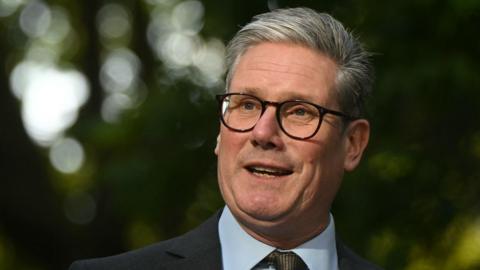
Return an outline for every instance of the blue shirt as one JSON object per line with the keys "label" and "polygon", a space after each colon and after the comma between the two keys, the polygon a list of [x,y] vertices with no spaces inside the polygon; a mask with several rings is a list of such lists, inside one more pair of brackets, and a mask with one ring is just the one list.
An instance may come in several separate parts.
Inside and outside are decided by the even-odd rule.
{"label": "blue shirt", "polygon": [[[232,214],[226,205],[219,221],[219,235],[221,247],[223,266],[223,270],[250,270],[276,248],[263,243],[257,240],[244,231]],[[312,239],[293,249],[289,250],[301,257],[310,270],[338,270],[338,264],[336,248],[334,219],[330,213],[329,224],[324,231]]]}

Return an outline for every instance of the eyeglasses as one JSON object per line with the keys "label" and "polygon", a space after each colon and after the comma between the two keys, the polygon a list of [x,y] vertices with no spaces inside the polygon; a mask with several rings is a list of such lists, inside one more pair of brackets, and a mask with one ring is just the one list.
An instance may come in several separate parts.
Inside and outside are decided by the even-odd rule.
{"label": "eyeglasses", "polygon": [[246,132],[252,130],[265,111],[268,105],[276,107],[276,118],[280,128],[287,135],[292,138],[302,140],[311,138],[317,133],[319,129],[325,114],[331,114],[342,117],[349,121],[358,119],[337,111],[327,109],[307,101],[299,100],[289,100],[282,102],[274,102],[262,100],[255,96],[249,94],[235,93],[227,93],[229,94],[217,95],[216,97],[219,103],[221,122],[228,128],[234,131],[241,132]]}

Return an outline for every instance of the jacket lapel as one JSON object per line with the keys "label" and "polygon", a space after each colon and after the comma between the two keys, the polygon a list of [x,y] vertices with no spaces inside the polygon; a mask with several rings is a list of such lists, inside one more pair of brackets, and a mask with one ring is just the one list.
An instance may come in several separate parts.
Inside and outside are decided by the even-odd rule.
{"label": "jacket lapel", "polygon": [[337,253],[339,270],[381,270],[380,268],[373,264],[360,257],[351,250],[340,241],[337,235],[336,247],[337,245]]}
{"label": "jacket lapel", "polygon": [[222,211],[220,209],[217,213],[195,229],[180,237],[165,251],[171,255],[179,258],[163,266],[159,269],[171,270],[202,269],[209,270],[222,269],[222,264],[220,242],[218,232],[218,222]]}

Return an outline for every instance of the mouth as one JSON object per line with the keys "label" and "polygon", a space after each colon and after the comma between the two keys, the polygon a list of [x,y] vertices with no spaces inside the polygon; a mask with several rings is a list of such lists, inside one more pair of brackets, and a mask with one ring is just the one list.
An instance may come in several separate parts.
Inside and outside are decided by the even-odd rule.
{"label": "mouth", "polygon": [[250,166],[247,166],[246,169],[251,173],[258,176],[263,177],[275,177],[286,176],[292,174],[293,172],[292,170],[275,167],[254,165]]}

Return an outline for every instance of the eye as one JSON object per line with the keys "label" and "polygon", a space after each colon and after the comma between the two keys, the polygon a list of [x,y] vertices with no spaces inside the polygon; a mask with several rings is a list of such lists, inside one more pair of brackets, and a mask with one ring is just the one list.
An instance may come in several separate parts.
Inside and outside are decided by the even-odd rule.
{"label": "eye", "polygon": [[259,113],[257,112],[261,112],[262,108],[260,101],[259,101],[253,97],[247,95],[235,94],[237,95],[232,95],[230,98],[229,107],[229,111],[234,112],[243,116],[250,115],[255,115]]}
{"label": "eye", "polygon": [[290,102],[292,103],[287,103],[283,109],[282,107],[282,114],[285,119],[288,119],[294,121],[309,121],[318,117],[318,111],[315,107],[310,104],[302,102]]}
{"label": "eye", "polygon": [[254,102],[250,101],[245,101],[247,100],[243,101],[242,102],[241,107],[243,108],[241,109],[250,110],[254,110],[256,106]]}
{"label": "eye", "polygon": [[308,113],[304,108],[296,108],[290,113],[295,115],[298,116],[303,116]]}
{"label": "eye", "polygon": [[302,117],[312,116],[315,115],[314,109],[313,111],[312,108],[306,106],[302,104],[296,104],[292,106],[291,106],[286,110],[286,114],[289,116]]}
{"label": "eye", "polygon": [[235,107],[244,112],[251,111],[261,110],[261,104],[259,104],[259,101],[258,101],[253,98],[246,96],[242,96],[238,95],[237,98]]}

